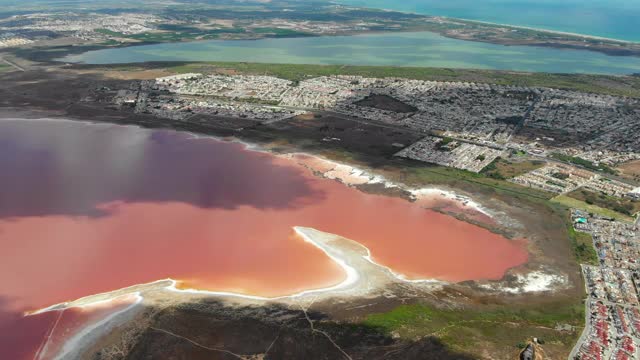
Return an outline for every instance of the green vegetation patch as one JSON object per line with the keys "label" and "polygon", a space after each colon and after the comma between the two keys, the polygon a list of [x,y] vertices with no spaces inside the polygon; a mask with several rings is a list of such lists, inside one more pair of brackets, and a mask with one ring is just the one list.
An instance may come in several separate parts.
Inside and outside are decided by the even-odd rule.
{"label": "green vegetation patch", "polygon": [[239,27],[235,27],[215,29],[202,29],[195,27],[171,24],[161,24],[159,27],[160,31],[152,31],[135,34],[125,34],[105,29],[97,29],[96,32],[112,37],[133,39],[146,42],[157,43],[175,42],[193,40],[203,40],[217,39],[223,35],[254,34],[260,37],[270,37],[274,38],[283,37],[297,37],[312,36],[314,35],[289,29],[271,28],[261,28],[247,29]]}
{"label": "green vegetation patch", "polygon": [[[441,309],[428,305],[402,305],[388,312],[369,315],[364,322],[368,326],[376,327],[387,333],[409,339],[430,336],[439,337],[448,347],[473,354],[475,345],[489,343],[515,350],[522,341],[536,336],[548,343],[554,343],[569,348],[573,345],[583,325],[584,309],[581,303],[559,302],[536,306],[530,305],[493,307],[486,309]],[[574,331],[560,331],[555,329],[559,325],[569,325],[574,327]]]}
{"label": "green vegetation patch", "polygon": [[208,39],[217,38],[218,34],[196,32],[196,33],[168,32],[146,32],[144,33],[137,34],[126,36],[129,38],[146,42],[176,42],[188,40],[193,40],[199,38]]}
{"label": "green vegetation patch", "polygon": [[593,239],[591,234],[578,231],[575,230],[571,224],[569,227],[569,231],[572,247],[578,263],[582,264],[595,265],[599,265],[599,262],[596,250],[593,244]]}
{"label": "green vegetation patch", "polygon": [[470,191],[478,191],[483,193],[496,192],[519,198],[524,198],[538,202],[543,201],[545,202],[553,197],[555,194],[523,186],[495,178],[489,177],[481,173],[480,174],[448,167],[423,165],[417,166],[409,167],[407,177],[404,181],[410,184],[431,184],[436,185],[440,184],[460,188],[467,189]]}
{"label": "green vegetation patch", "polygon": [[234,28],[212,29],[206,30],[193,27],[169,24],[164,24],[159,26],[162,31],[153,31],[135,34],[125,34],[105,29],[98,29],[94,31],[111,37],[132,39],[146,42],[155,43],[175,42],[200,39],[217,39],[220,35],[229,34],[243,34],[247,31],[243,28]]}
{"label": "green vegetation patch", "polygon": [[574,208],[583,210],[591,213],[618,220],[630,222],[633,221],[633,218],[627,215],[617,212],[613,210],[597,206],[598,205],[589,204],[585,202],[566,195],[560,195],[550,200],[556,203],[561,204],[569,208]]}
{"label": "green vegetation patch", "polygon": [[267,34],[271,37],[296,37],[315,36],[315,35],[308,33],[303,32],[290,29],[276,28],[251,28],[250,31],[257,34]]}
{"label": "green vegetation patch", "polygon": [[586,169],[594,171],[598,171],[610,174],[618,174],[615,170],[611,168],[606,165],[602,164],[597,165],[591,161],[577,157],[570,156],[557,153],[553,153],[552,157],[558,160],[574,164],[582,167]]}
{"label": "green vegetation patch", "polygon": [[110,39],[101,43],[101,45],[108,46],[115,46],[121,44],[121,42],[114,39]]}
{"label": "green vegetation patch", "polygon": [[[499,157],[482,170],[482,173],[487,176],[496,179],[501,179],[501,180],[513,178],[523,174],[527,173],[544,166],[544,162],[535,160],[513,161]],[[525,155],[516,155],[520,157]]]}
{"label": "green vegetation patch", "polygon": [[568,194],[569,197],[582,201],[590,205],[595,205],[599,207],[609,209],[622,214],[630,216],[640,212],[640,201],[636,201],[629,199],[610,196],[603,193],[599,193],[584,189],[578,189]]}
{"label": "green vegetation patch", "polygon": [[444,137],[435,144],[435,149],[441,151],[449,151],[448,146],[455,140],[449,137]]}

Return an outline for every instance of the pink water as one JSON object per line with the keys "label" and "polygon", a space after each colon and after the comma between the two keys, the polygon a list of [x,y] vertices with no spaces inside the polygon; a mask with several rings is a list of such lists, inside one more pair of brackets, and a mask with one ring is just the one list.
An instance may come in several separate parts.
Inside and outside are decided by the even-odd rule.
{"label": "pink water", "polygon": [[21,312],[97,293],[171,277],[198,288],[270,296],[289,294],[312,288],[327,287],[342,281],[345,273],[322,252],[294,235],[293,226],[303,226],[343,236],[369,247],[375,260],[411,278],[434,278],[451,281],[501,278],[507,269],[524,263],[528,257],[522,243],[514,242],[483,229],[396,198],[366,194],[333,181],[312,176],[310,171],[293,161],[264,153],[246,150],[241,144],[193,138],[189,135],[168,131],[151,131],[128,127],[68,122],[0,121],[0,240],[0,358],[15,359],[31,358],[55,320],[54,312],[24,319]]}

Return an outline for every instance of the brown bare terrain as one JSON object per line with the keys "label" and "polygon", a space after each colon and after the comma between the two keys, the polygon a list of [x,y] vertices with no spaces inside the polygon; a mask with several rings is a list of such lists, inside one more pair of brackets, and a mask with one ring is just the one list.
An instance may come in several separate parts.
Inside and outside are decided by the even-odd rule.
{"label": "brown bare terrain", "polygon": [[406,113],[415,112],[417,109],[414,107],[405,103],[390,96],[386,95],[373,94],[355,103],[356,105],[376,108],[378,109],[396,112],[401,113]]}
{"label": "brown bare terrain", "polygon": [[618,167],[617,170],[620,171],[620,175],[627,178],[637,181],[640,181],[640,160],[635,160],[623,164]]}

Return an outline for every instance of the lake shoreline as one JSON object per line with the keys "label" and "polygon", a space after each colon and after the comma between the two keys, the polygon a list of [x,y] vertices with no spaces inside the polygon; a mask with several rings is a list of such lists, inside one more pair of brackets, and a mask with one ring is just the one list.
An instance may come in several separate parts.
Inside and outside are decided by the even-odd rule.
{"label": "lake shoreline", "polygon": [[[146,128],[169,129],[224,138],[237,136],[244,143],[255,143],[267,146],[276,153],[284,153],[292,149],[307,153],[317,153],[333,161],[352,164],[360,168],[383,168],[389,171],[390,179],[401,179],[400,168],[410,170],[420,165],[404,161],[389,159],[367,147],[354,148],[346,144],[331,144],[316,140],[307,132],[277,130],[268,127],[256,128],[247,128],[240,132],[227,129],[215,125],[215,118],[208,124],[193,124],[145,115],[137,115],[122,109],[118,111],[95,99],[90,102],[81,101],[85,96],[83,91],[108,86],[115,89],[126,83],[126,78],[106,80],[102,75],[99,80],[88,74],[73,76],[70,71],[63,68],[53,74],[49,68],[47,72],[17,73],[8,76],[48,79],[47,87],[41,88],[42,93],[33,91],[31,85],[22,85],[18,91],[5,90],[8,95],[0,113],[15,115],[16,110],[23,117],[37,118],[50,117],[84,120],[89,119],[96,122],[140,126]],[[549,242],[544,239],[558,239],[565,233],[549,232],[549,222],[553,229],[558,229],[555,216],[547,220],[548,214],[544,212],[544,226],[538,227],[536,219],[524,229],[518,229],[519,234],[505,234],[515,238],[532,233],[535,237],[528,246],[533,249],[532,256],[524,267],[508,274],[527,272],[542,268],[547,270],[570,274],[568,287],[554,290],[553,295],[521,294],[507,295],[521,303],[538,304],[555,299],[567,299],[567,295],[579,299],[581,292],[574,286],[573,269],[567,259],[563,242]],[[332,316],[350,316],[355,311],[361,314],[387,311],[400,304],[394,300],[380,295],[345,301],[350,309],[373,302],[380,304],[358,310],[344,310],[330,301],[316,302],[323,310],[325,305]],[[477,194],[479,202],[505,213],[516,211],[518,221],[530,221],[530,209],[523,213],[522,202],[518,200],[518,208],[514,208],[503,194],[480,190]],[[476,282],[446,285],[442,292],[461,292],[465,299],[487,299],[491,302],[502,303],[503,293],[479,289]],[[181,295],[171,299],[170,303],[177,307],[216,301],[205,296],[193,294],[188,296]],[[143,309],[155,309],[156,305],[164,307],[164,292],[149,291],[144,298],[157,301],[145,303]],[[457,193],[471,194],[475,200],[477,190],[474,186],[463,181],[450,188]],[[401,297],[407,295],[416,296],[403,282],[386,290]],[[432,298],[439,302],[448,299],[438,290],[419,291],[425,298]],[[58,97],[54,98],[48,95],[73,90],[75,97],[69,97],[69,102],[60,102]],[[512,288],[511,282],[519,277],[510,276],[503,282],[486,282],[499,289],[503,287]],[[140,331],[147,331],[143,321],[135,324],[127,323]],[[408,185],[418,188],[423,187],[429,182],[413,181]],[[526,202],[524,209],[529,209],[533,204]],[[562,264],[550,259],[563,258]],[[249,305],[244,300],[235,299],[244,305]],[[48,92],[49,88],[56,88],[58,92]],[[15,104],[21,108],[10,108],[11,104]],[[377,192],[382,189],[367,189]],[[554,249],[547,249],[551,245]]]}
{"label": "lake shoreline", "polygon": [[53,61],[60,63],[72,63],[90,65],[127,64],[153,62],[195,62],[210,61],[235,62],[251,58],[254,63],[387,66],[414,67],[442,67],[510,71],[622,75],[640,72],[640,58],[629,56],[616,56],[574,48],[570,49],[549,43],[541,43],[539,47],[525,45],[497,44],[490,42],[462,40],[426,31],[412,32],[375,33],[326,37],[311,37],[249,40],[205,40],[197,42],[184,42],[109,48],[84,52],[77,48],[73,49],[74,54],[67,55],[57,52]]}

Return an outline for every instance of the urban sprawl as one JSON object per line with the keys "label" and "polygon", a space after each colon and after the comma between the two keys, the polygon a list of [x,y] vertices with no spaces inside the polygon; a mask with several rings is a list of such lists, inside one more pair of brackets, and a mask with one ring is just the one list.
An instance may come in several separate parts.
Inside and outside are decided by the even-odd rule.
{"label": "urban sprawl", "polygon": [[167,16],[124,12],[114,15],[95,13],[83,13],[66,12],[62,13],[38,13],[11,16],[0,20],[0,48],[17,47],[34,43],[43,45],[48,41],[61,38],[74,39],[78,41],[99,43],[115,39],[128,42],[163,39],[162,35],[176,40],[180,40],[174,37],[176,28],[186,31],[190,40],[198,40],[216,38],[255,38],[270,34],[299,35],[333,35],[360,32],[382,27],[388,30],[398,29],[401,25],[359,21],[340,22],[336,21],[319,21],[284,19],[279,18],[245,21],[211,18],[204,16],[188,16],[184,15]]}
{"label": "urban sprawl", "polygon": [[[318,77],[296,82],[268,76],[232,75],[210,75],[188,73],[134,83],[127,89],[117,90],[111,101],[121,107],[132,107],[138,112],[184,121],[206,121],[207,116],[252,120],[258,123],[274,123],[299,117],[309,112],[335,114],[359,121],[394,128],[409,129],[424,136],[413,144],[395,144],[399,149],[395,156],[476,172],[480,172],[501,158],[528,158],[541,163],[535,169],[507,179],[512,182],[559,196],[579,190],[634,202],[640,199],[640,187],[632,181],[621,178],[611,169],[621,163],[640,159],[640,103],[633,99],[552,89],[465,83],[422,81],[392,78],[379,79],[350,76]],[[586,327],[570,358],[584,360],[614,360],[640,358],[640,310],[638,294],[640,283],[640,228],[630,219],[613,218],[581,210],[572,210],[574,230],[591,235],[598,258],[598,265],[582,265],[588,297],[586,301]]]}
{"label": "urban sprawl", "polygon": [[571,359],[590,360],[610,359],[615,360],[632,360],[640,357],[640,310],[638,294],[640,283],[640,269],[638,265],[640,252],[640,228],[635,224],[621,222],[575,210],[573,214],[574,227],[579,231],[591,234],[598,254],[599,266],[583,265],[582,268],[588,295],[586,302],[586,328],[571,355]]}
{"label": "urban sprawl", "polygon": [[515,154],[523,154],[543,162],[543,166],[508,180],[515,183],[557,194],[569,193],[578,189],[600,192],[610,196],[633,199],[640,199],[640,187],[603,171],[624,162],[640,159],[640,101],[633,99],[552,89],[468,83],[440,82],[388,78],[382,79],[347,76],[319,77],[296,82],[269,76],[228,75],[208,75],[189,73],[140,82],[118,92],[114,99],[117,104],[134,106],[136,111],[179,120],[205,115],[248,119],[266,123],[282,121],[313,111],[324,111],[385,126],[410,129],[425,136],[415,144],[399,144],[398,156],[475,172],[479,172],[499,158]]}

